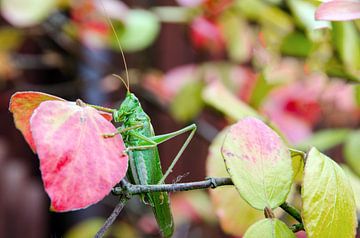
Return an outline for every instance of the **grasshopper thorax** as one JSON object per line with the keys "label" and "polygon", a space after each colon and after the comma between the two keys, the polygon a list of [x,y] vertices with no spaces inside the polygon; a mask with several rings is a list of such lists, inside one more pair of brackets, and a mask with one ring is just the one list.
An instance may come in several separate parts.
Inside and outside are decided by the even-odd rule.
{"label": "grasshopper thorax", "polygon": [[134,111],[135,112],[141,108],[140,103],[137,97],[132,93],[128,92],[125,99],[124,100],[121,104],[119,108],[119,110],[114,112],[114,120],[117,122],[124,122],[130,115],[134,115]]}

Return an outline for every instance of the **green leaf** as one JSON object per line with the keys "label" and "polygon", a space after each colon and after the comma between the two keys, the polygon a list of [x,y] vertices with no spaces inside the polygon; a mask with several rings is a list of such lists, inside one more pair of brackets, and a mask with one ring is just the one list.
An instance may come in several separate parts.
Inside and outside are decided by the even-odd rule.
{"label": "green leaf", "polygon": [[281,221],[277,219],[263,219],[252,225],[247,231],[244,236],[244,238],[294,238],[296,237],[292,231],[286,226],[286,224]]}
{"label": "green leaf", "polygon": [[202,96],[204,101],[208,104],[212,106],[223,113],[230,118],[235,121],[243,118],[249,116],[257,117],[258,118],[262,118],[255,110],[239,99],[237,98],[218,81],[214,81],[207,85],[207,86],[204,90]]}
{"label": "green leaf", "polygon": [[360,176],[360,130],[358,130],[350,133],[344,145],[344,154],[345,160],[352,170],[359,176]]}
{"label": "green leaf", "polygon": [[349,73],[357,75],[360,69],[360,38],[359,33],[354,23],[350,22],[332,22],[333,30],[333,36],[336,48],[340,56],[340,58],[346,67]]}
{"label": "green leaf", "polygon": [[310,54],[312,47],[312,42],[308,39],[306,37],[303,33],[297,32],[293,32],[286,36],[283,40],[281,47],[281,52],[286,55],[294,56],[299,57],[306,57]]}
{"label": "green leaf", "polygon": [[325,71],[328,76],[329,74],[329,77],[336,77],[346,79],[353,81],[360,81],[360,76],[356,74],[353,74],[349,72],[346,70],[344,65],[335,58],[329,58],[329,60],[326,64],[325,67]]}
{"label": "green leaf", "polygon": [[[170,107],[170,111],[174,118],[181,122],[185,122],[191,120],[197,116],[201,111],[203,107],[204,103],[201,94],[204,87],[203,81],[199,80],[194,80],[189,82],[177,93],[175,97],[172,101]],[[192,103],[187,103],[190,101]]]}
{"label": "green leaf", "polygon": [[[210,189],[210,195],[214,209],[218,217],[222,230],[226,233],[235,236],[243,235],[250,225],[257,221],[263,217],[263,213],[249,206],[239,195],[234,186],[223,186],[216,189]],[[206,173],[208,177],[229,177],[228,173],[226,169],[224,161],[221,154],[221,147],[225,137],[229,128],[226,128],[217,135],[210,146],[206,162]]]}
{"label": "green leaf", "polygon": [[285,201],[290,191],[293,179],[293,173],[292,162],[289,150],[279,136],[274,131],[261,121],[255,118],[245,118],[231,126],[222,146],[222,154],[224,158],[227,169],[237,189],[242,197],[252,206],[257,209],[262,210],[266,207],[273,209],[277,207]]}
{"label": "green leaf", "polygon": [[250,57],[252,49],[251,45],[252,43],[252,34],[251,30],[245,21],[238,15],[234,14],[230,12],[226,12],[221,15],[220,22],[221,30],[222,30],[227,49],[228,54],[231,60],[235,61],[240,63],[248,61]]}
{"label": "green leaf", "polygon": [[354,238],[357,224],[356,211],[354,196],[349,180],[339,165],[331,159],[313,147],[308,154],[304,172],[303,184],[301,194],[303,203],[302,214],[304,225],[308,238]]}
{"label": "green leaf", "polygon": [[359,106],[360,108],[360,85],[358,84],[354,86],[355,101],[356,101],[357,106]]}
{"label": "green leaf", "polygon": [[287,0],[287,2],[289,6],[291,11],[295,17],[300,26],[305,28],[306,29],[309,36],[314,39],[317,39],[322,36],[318,34],[319,32],[313,31],[316,29],[323,28],[327,27],[326,28],[330,27],[330,26],[329,22],[325,21],[316,21],[314,17],[316,8],[316,6],[310,2],[305,0]]}
{"label": "green leaf", "polygon": [[33,26],[38,24],[42,21],[46,19],[56,8],[57,0],[45,0],[47,1],[39,0],[1,0],[1,13],[4,18],[11,24],[18,27],[28,27]]}
{"label": "green leaf", "polygon": [[355,201],[358,213],[359,211],[360,213],[360,177],[353,173],[353,172],[350,168],[345,165],[342,165],[342,167],[344,171],[348,177],[350,181],[350,183],[352,187],[355,197]]}
{"label": "green leaf", "polygon": [[299,181],[301,181],[303,168],[304,168],[304,159],[306,155],[307,154],[303,152],[298,150],[293,149],[289,149],[290,151],[292,161],[292,165],[294,173],[294,180]]}
{"label": "green leaf", "polygon": [[295,146],[298,149],[303,150],[305,151],[310,149],[308,148],[314,147],[318,148],[320,151],[324,151],[344,142],[346,139],[350,131],[349,129],[341,128],[337,129],[327,129],[319,131],[315,133],[309,138],[299,143]]}
{"label": "green leaf", "polygon": [[235,7],[241,12],[239,13],[243,15],[250,19],[258,22],[267,28],[269,28],[281,35],[287,34],[293,30],[293,22],[291,17],[287,13],[283,11],[279,8],[271,5],[263,1],[257,0],[239,0],[235,2]]}
{"label": "green leaf", "polygon": [[265,76],[264,74],[260,74],[257,78],[257,80],[251,96],[249,104],[255,108],[259,108],[261,105],[263,101],[271,90],[276,86],[275,84],[271,84],[267,81]]}
{"label": "green leaf", "polygon": [[153,43],[159,32],[160,28],[160,24],[158,18],[153,14],[149,11],[137,9],[135,10],[130,10],[125,20],[125,28],[123,32],[120,37],[120,40],[123,50],[129,52],[139,51],[144,49]]}

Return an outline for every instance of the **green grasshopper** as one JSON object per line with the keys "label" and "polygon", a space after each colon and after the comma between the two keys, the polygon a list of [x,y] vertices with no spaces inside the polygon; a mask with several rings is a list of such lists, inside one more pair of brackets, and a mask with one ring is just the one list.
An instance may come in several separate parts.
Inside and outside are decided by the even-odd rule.
{"label": "green grasshopper", "polygon": [[[127,176],[131,183],[143,185],[158,184],[163,184],[167,176],[171,173],[174,166],[191,140],[195,133],[197,125],[193,124],[182,129],[174,132],[162,135],[155,135],[149,116],[144,112],[138,99],[134,94],[130,92],[128,71],[126,62],[121,45],[113,25],[107,15],[107,20],[114,33],[123,58],[126,74],[127,83],[120,76],[114,75],[123,82],[127,89],[126,97],[117,111],[114,111],[113,115],[114,121],[122,123],[122,126],[118,128],[118,131],[111,134],[104,135],[104,137],[111,137],[117,134],[121,134],[126,145],[129,158],[129,168]],[[154,193],[147,193],[142,197],[144,202],[151,205],[154,214],[161,231],[164,237],[171,237],[174,230],[174,224],[170,207],[169,195],[165,192],[158,192]],[[186,132],[190,132],[188,137],[164,175],[162,171],[157,145]]]}
{"label": "green grasshopper", "polygon": [[[155,135],[149,116],[144,111],[141,106],[139,101],[136,96],[128,91],[125,99],[120,106],[119,110],[114,112],[114,122],[122,122],[122,126],[118,128],[118,132],[104,136],[108,137],[120,132],[126,145],[129,158],[129,165],[128,178],[132,183],[144,185],[155,184],[161,184],[169,174],[177,161],[189,143],[196,130],[196,125],[193,124],[182,129],[174,132],[162,135]],[[168,194],[164,192],[157,192],[155,193],[146,193],[143,199],[146,203],[150,204],[153,210],[157,222],[164,237],[171,237],[174,227],[170,206]],[[188,137],[165,174],[163,176],[157,145],[165,141],[188,131],[192,131]]]}

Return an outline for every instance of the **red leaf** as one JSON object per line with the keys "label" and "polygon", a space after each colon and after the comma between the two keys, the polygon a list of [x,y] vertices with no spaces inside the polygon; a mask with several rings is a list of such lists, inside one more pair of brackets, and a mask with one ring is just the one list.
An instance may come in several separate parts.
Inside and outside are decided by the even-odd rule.
{"label": "red leaf", "polygon": [[316,20],[340,21],[344,21],[358,19],[360,18],[360,2],[355,0],[332,0],[334,1],[325,2],[321,4],[318,8],[315,13],[315,16]]}
{"label": "red leaf", "polygon": [[125,146],[120,135],[110,138],[105,139],[102,135],[116,131],[116,128],[108,121],[103,118],[94,108],[86,106],[79,106],[74,103],[58,101],[47,101],[42,103],[34,112],[30,120],[30,127],[40,160],[40,168],[45,189],[50,198],[53,209],[60,212],[84,208],[97,202],[103,199],[116,184],[124,177],[127,170],[128,158],[124,152]]}
{"label": "red leaf", "polygon": [[[30,130],[30,118],[33,112],[42,102],[51,100],[66,101],[59,97],[44,93],[40,92],[26,91],[24,92],[18,92],[12,95],[10,102],[9,109],[13,114],[16,127],[20,130],[24,137],[26,141],[30,146],[33,151],[36,152],[36,150]],[[109,121],[113,120],[112,119],[112,114],[104,112],[99,112],[103,117]]]}
{"label": "red leaf", "polygon": [[64,99],[44,93],[27,91],[29,92],[18,92],[12,95],[10,102],[9,109],[13,114],[16,127],[20,130],[28,144],[29,144],[31,148],[34,152],[36,151],[32,136],[31,137],[30,126],[29,121],[32,114],[35,109],[43,102],[49,100],[57,100],[64,101]]}

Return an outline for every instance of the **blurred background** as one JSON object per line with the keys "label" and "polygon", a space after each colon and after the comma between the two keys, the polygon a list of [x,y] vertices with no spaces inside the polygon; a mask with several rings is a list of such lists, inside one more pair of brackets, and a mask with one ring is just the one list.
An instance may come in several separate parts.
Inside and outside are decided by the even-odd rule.
{"label": "blurred background", "polygon": [[[101,202],[84,210],[65,213],[49,212],[49,200],[42,186],[38,160],[14,125],[12,115],[8,110],[9,100],[13,92],[29,90],[45,92],[70,100],[80,98],[88,103],[117,108],[124,97],[126,90],[122,82],[110,75],[116,73],[125,77],[124,66],[115,35],[106,19],[106,15],[112,20],[124,52],[129,70],[131,89],[140,99],[144,110],[150,115],[156,134],[162,134],[176,130],[194,122],[198,127],[197,133],[168,179],[168,183],[201,180],[208,176],[227,176],[219,152],[222,135],[217,134],[228,125],[247,115],[265,118],[276,126],[290,147],[306,151],[313,145],[341,164],[350,177],[358,201],[360,201],[360,86],[360,21],[334,22],[314,21],[314,13],[321,1],[303,0],[136,0],[131,1],[109,0],[1,0],[0,37],[0,194],[0,237],[92,237],[101,226],[117,202],[117,197],[110,195]],[[234,188],[221,188],[211,191],[195,191],[171,194],[172,208],[176,223],[175,237],[240,237],[253,222],[264,216],[241,200]],[[125,208],[109,233],[107,237],[159,237],[158,229],[150,209],[134,197]],[[159,146],[163,169],[167,168],[186,139],[185,134]],[[300,177],[287,201],[300,208],[299,191]],[[277,215],[294,222],[279,211]],[[298,237],[306,237],[300,232]]]}

